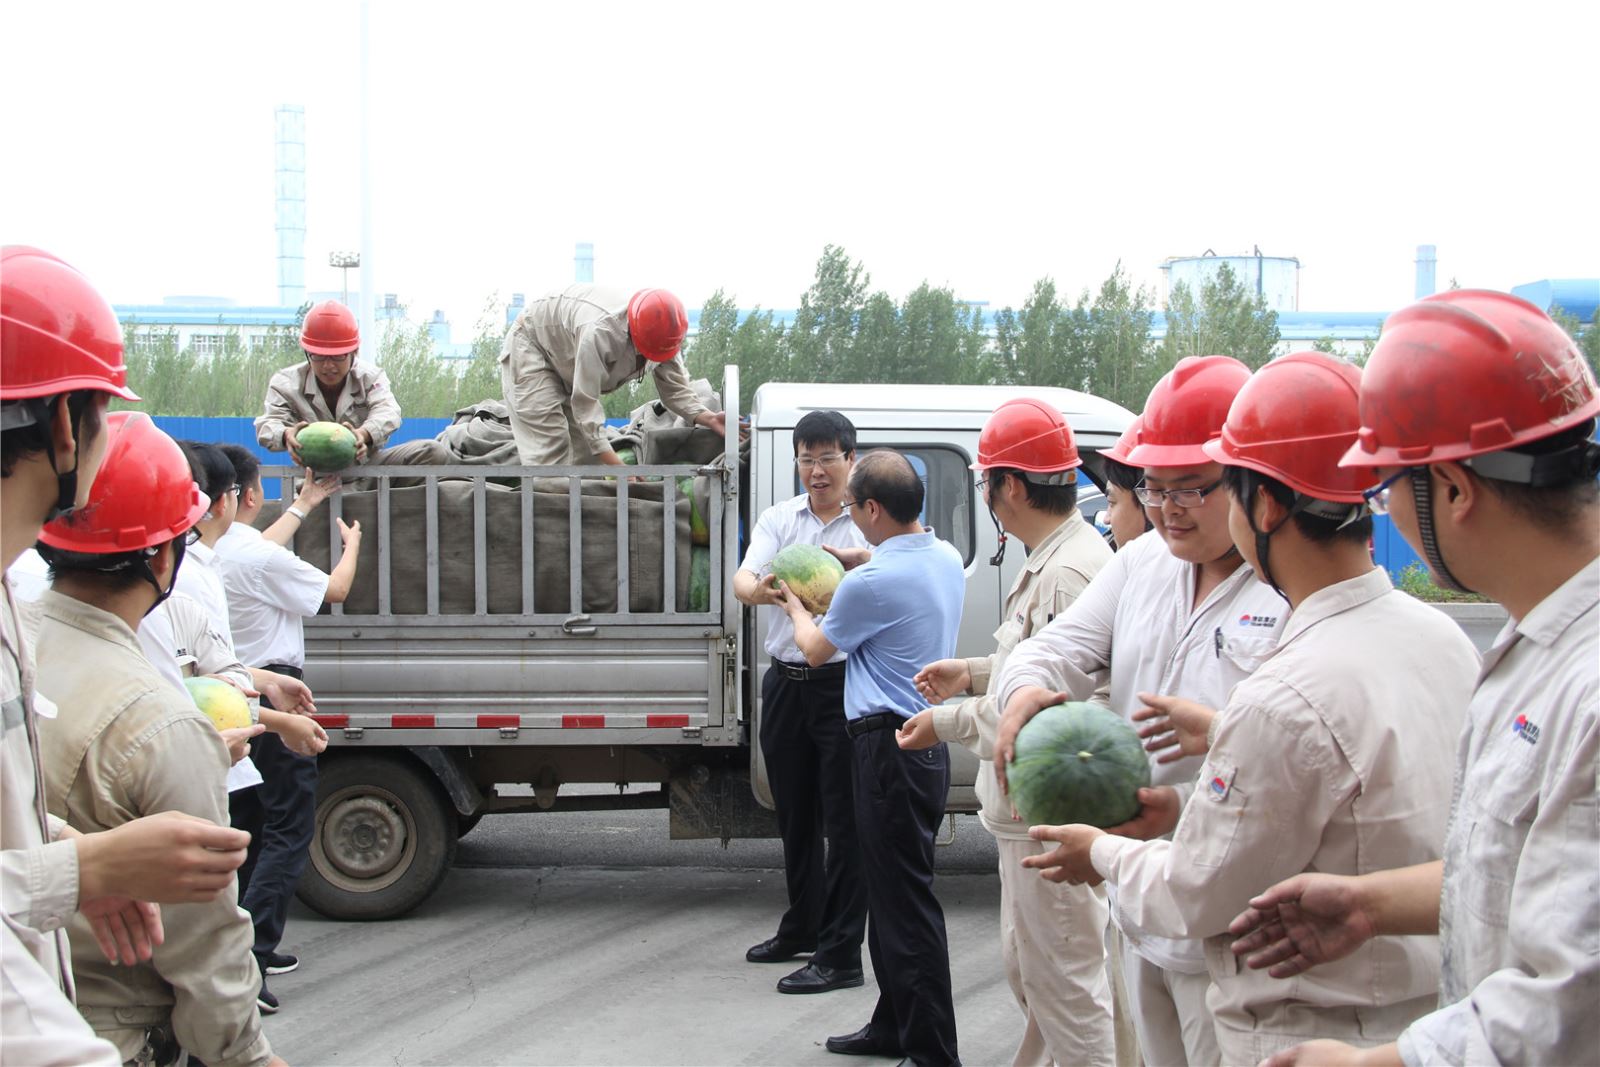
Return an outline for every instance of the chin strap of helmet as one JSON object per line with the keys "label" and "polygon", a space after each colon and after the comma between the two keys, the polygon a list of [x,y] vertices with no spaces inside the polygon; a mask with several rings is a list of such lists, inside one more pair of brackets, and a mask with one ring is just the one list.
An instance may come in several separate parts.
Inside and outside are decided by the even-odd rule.
{"label": "chin strap of helmet", "polygon": [[1261,481],[1254,472],[1246,470],[1244,474],[1245,499],[1251,503],[1244,509],[1253,535],[1257,566],[1262,580],[1287,602],[1289,598],[1275,581],[1269,564],[1270,538],[1297,514],[1304,513],[1332,520],[1339,520],[1341,529],[1359,520],[1370,512],[1363,503],[1352,504],[1324,500],[1296,492],[1295,499],[1284,518],[1270,529],[1264,531],[1258,527],[1254,515],[1253,504]]}
{"label": "chin strap of helmet", "polygon": [[[57,497],[43,521],[47,523],[72,511],[76,503],[78,483],[78,467],[81,462],[82,439],[80,430],[83,414],[92,398],[86,393],[70,393],[68,397],[68,411],[73,437],[79,453],[72,470],[56,473],[58,488]],[[48,430],[52,423],[55,397],[23,399],[6,405],[0,412],[0,430],[12,430],[34,425],[42,427],[45,453],[52,467],[56,466],[53,436]]]}
{"label": "chin strap of helmet", "polygon": [[1432,476],[1429,468],[1417,466],[1409,469],[1415,504],[1415,509],[1419,540],[1421,541],[1425,558],[1443,588],[1459,592],[1473,592],[1457,579],[1444,561],[1436,539],[1434,523],[1434,497],[1432,489]]}
{"label": "chin strap of helmet", "polygon": [[171,596],[175,590],[177,574],[186,554],[188,532],[173,539],[171,543],[173,551],[173,561],[168,587],[163,591],[150,563],[155,553],[159,551],[160,546],[156,546],[154,550],[146,550],[141,563],[144,577],[157,590],[157,597],[144,614],[149,615],[157,607]]}
{"label": "chin strap of helmet", "polygon": [[1008,536],[992,507],[986,501],[986,506],[996,531],[998,546],[995,554],[988,561],[990,566],[999,567],[1002,563],[1006,552]]}

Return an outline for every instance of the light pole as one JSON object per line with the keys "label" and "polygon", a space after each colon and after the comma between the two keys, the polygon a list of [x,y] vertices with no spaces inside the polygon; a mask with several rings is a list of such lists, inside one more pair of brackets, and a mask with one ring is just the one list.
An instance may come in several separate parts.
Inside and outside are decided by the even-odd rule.
{"label": "light pole", "polygon": [[349,305],[348,290],[348,269],[353,268],[359,268],[361,264],[361,257],[359,253],[351,252],[335,252],[330,254],[329,260],[330,266],[342,269],[343,287],[343,303],[347,308]]}

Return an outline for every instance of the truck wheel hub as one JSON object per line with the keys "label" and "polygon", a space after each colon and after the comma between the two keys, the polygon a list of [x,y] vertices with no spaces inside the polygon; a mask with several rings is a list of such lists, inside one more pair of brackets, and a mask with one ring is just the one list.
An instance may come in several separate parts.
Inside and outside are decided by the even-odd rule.
{"label": "truck wheel hub", "polygon": [[324,850],[328,858],[341,873],[351,877],[368,879],[380,876],[393,869],[404,853],[407,834],[404,820],[388,805],[375,797],[358,797],[338,803],[328,814],[324,829]]}

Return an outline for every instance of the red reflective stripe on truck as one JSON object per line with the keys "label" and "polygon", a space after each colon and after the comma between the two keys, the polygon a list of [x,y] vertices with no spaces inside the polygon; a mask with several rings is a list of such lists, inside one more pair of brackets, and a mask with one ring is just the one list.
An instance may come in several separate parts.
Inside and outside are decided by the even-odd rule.
{"label": "red reflective stripe on truck", "polygon": [[521,724],[521,715],[491,714],[481,714],[476,717],[477,728],[519,728]]}
{"label": "red reflective stripe on truck", "polygon": [[655,714],[647,716],[647,728],[683,728],[689,726],[689,716],[685,714]]}
{"label": "red reflective stripe on truck", "polygon": [[430,714],[412,715],[396,714],[391,716],[391,727],[396,728],[433,728],[435,724],[435,716]]}
{"label": "red reflective stripe on truck", "polygon": [[349,714],[317,714],[310,717],[325,729],[343,729],[349,726]]}
{"label": "red reflective stripe on truck", "polygon": [[563,715],[562,720],[562,728],[586,729],[605,728],[607,718],[603,715]]}

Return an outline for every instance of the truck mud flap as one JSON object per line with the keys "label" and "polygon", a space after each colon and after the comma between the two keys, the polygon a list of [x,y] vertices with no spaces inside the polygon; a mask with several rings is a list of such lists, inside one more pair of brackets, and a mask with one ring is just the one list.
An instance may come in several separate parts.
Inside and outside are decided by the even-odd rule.
{"label": "truck mud flap", "polygon": [[483,806],[484,798],[476,783],[466,774],[455,756],[438,746],[413,746],[409,750],[428,767],[438,779],[456,810],[461,816],[471,816]]}
{"label": "truck mud flap", "polygon": [[670,837],[676,840],[717,838],[725,845],[733,838],[774,838],[779,837],[775,814],[759,804],[753,794],[748,770],[744,767],[721,767],[714,769],[699,764],[672,778],[669,789]]}

